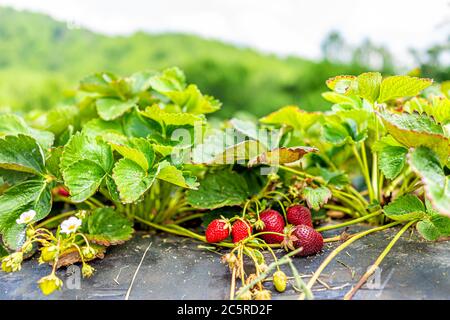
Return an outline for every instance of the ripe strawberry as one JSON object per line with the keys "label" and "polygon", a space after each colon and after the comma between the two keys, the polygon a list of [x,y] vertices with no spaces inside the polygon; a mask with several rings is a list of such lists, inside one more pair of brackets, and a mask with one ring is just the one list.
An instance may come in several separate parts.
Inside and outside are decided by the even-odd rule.
{"label": "ripe strawberry", "polygon": [[299,205],[293,205],[287,209],[287,219],[290,224],[297,225],[305,225],[310,227],[314,226],[312,224],[312,219],[310,210],[306,207]]}
{"label": "ripe strawberry", "polygon": [[237,220],[232,226],[232,232],[231,230],[232,235],[233,243],[236,243],[240,241],[245,239],[251,235],[252,231],[252,227],[248,222],[241,220]]}
{"label": "ripe strawberry", "polygon": [[298,225],[293,228],[291,234],[294,238],[293,243],[295,248],[303,247],[303,250],[297,255],[302,256],[306,256],[310,255],[315,254],[322,250],[323,246],[323,238],[321,234],[312,228],[308,226],[304,225]]}
{"label": "ripe strawberry", "polygon": [[207,242],[212,243],[220,242],[224,240],[229,236],[230,232],[230,227],[229,222],[223,219],[214,219],[216,220],[211,221],[207,228],[205,233]]}
{"label": "ripe strawberry", "polygon": [[[285,222],[283,217],[279,212],[274,210],[268,209],[261,213],[260,216],[261,221],[263,221],[264,225],[263,232],[274,232],[283,233],[285,225]],[[273,234],[265,234],[261,236],[266,243],[272,244],[276,243],[280,243],[284,240],[284,236]]]}

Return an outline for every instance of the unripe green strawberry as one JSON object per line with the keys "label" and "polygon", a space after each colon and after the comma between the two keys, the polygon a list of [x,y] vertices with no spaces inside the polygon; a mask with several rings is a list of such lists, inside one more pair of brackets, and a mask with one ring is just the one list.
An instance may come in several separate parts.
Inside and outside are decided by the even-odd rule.
{"label": "unripe green strawberry", "polygon": [[276,271],[273,275],[273,282],[274,286],[278,292],[284,292],[286,289],[287,284],[287,280],[288,280],[286,275],[283,271],[279,270],[280,271]]}

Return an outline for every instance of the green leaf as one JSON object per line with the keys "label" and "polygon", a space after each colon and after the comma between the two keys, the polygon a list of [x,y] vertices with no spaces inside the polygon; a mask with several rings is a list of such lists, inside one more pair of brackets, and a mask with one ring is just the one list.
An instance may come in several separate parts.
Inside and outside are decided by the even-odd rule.
{"label": "green leaf", "polygon": [[357,95],[370,102],[373,103],[377,100],[380,92],[380,86],[382,82],[382,75],[378,72],[368,72],[360,75],[356,78],[356,89],[354,90]]}
{"label": "green leaf", "polygon": [[354,107],[358,105],[359,105],[360,101],[357,101],[360,99],[355,98],[355,97],[337,93],[332,91],[330,91],[322,93],[322,97],[326,100],[335,104],[350,106]]}
{"label": "green leaf", "polygon": [[159,171],[156,178],[184,188],[197,189],[198,185],[195,177],[189,176],[185,174],[174,166],[171,165],[166,161],[159,164]]}
{"label": "green leaf", "polygon": [[434,241],[438,239],[441,235],[441,234],[435,225],[429,220],[422,220],[417,223],[416,227],[418,231],[422,236],[424,238],[429,241]]}
{"label": "green leaf", "polygon": [[111,147],[106,143],[88,136],[82,133],[77,133],[71,137],[71,138],[65,147],[61,157],[61,162],[60,166],[63,171],[76,162],[80,160],[88,160],[95,163],[99,166],[106,172],[110,172],[113,164],[113,157]]}
{"label": "green leaf", "polygon": [[347,175],[344,171],[332,171],[326,168],[320,167],[312,167],[307,170],[308,173],[313,175],[322,177],[327,184],[332,185],[339,189],[340,189],[349,184],[350,183],[349,179]]}
{"label": "green leaf", "polygon": [[110,143],[113,149],[124,157],[133,161],[140,166],[146,173],[152,165],[155,158],[155,155],[152,147],[149,141],[145,139],[141,138],[134,138],[127,141],[126,145]]}
{"label": "green leaf", "polygon": [[443,216],[439,214],[432,209],[430,209],[427,213],[426,217],[421,221],[417,225],[417,229],[419,232],[426,240],[433,241],[437,240],[442,237],[450,237],[450,217]]}
{"label": "green leaf", "polygon": [[82,202],[84,201],[96,193],[100,186],[103,180],[107,174],[104,169],[97,164],[97,163],[90,160],[79,160],[63,170],[62,174],[65,184],[68,188],[73,202]]}
{"label": "green leaf", "polygon": [[335,92],[339,93],[340,94],[345,94],[349,92],[353,87],[355,83],[356,77],[351,75],[340,75],[342,76],[338,76],[328,79],[326,82],[327,87]]}
{"label": "green leaf", "polygon": [[130,100],[123,101],[119,99],[115,98],[99,98],[96,102],[97,110],[100,117],[105,120],[113,120],[119,117],[132,108],[135,107],[138,100],[138,97]]}
{"label": "green leaf", "polygon": [[178,126],[194,126],[194,124],[200,124],[204,123],[205,119],[203,116],[186,113],[167,112],[156,105],[151,106],[147,108],[141,112],[142,115],[160,123],[160,124]]}
{"label": "green leaf", "polygon": [[178,68],[174,67],[173,68],[169,68],[165,70],[160,74],[155,75],[150,78],[149,81],[150,86],[156,91],[164,94],[165,93],[175,91],[182,91],[186,85],[185,81],[186,81],[184,73]]}
{"label": "green leaf", "polygon": [[[79,109],[75,106],[62,105],[62,106],[53,107],[52,109],[33,120],[32,124],[37,128],[43,130],[48,136],[46,139],[49,141],[45,145],[50,145],[45,148],[49,148],[53,139],[51,134],[50,136],[48,130],[55,135],[58,136],[64,133],[65,130],[70,126],[74,126],[78,127],[79,123],[78,118]],[[32,136],[34,137],[41,143],[37,136]]]}
{"label": "green leaf", "polygon": [[134,231],[132,227],[132,222],[127,219],[115,211],[111,208],[99,208],[92,212],[83,222],[82,230],[89,241],[100,245],[107,246],[121,244],[130,239]]}
{"label": "green leaf", "polygon": [[332,194],[330,190],[326,187],[320,187],[315,188],[309,187],[305,187],[302,192],[302,197],[307,203],[308,207],[313,209],[315,210],[319,210],[322,206],[328,202],[328,201],[332,196]]}
{"label": "green leaf", "polygon": [[385,78],[381,83],[380,90],[380,94],[377,101],[381,103],[386,101],[402,97],[406,97],[415,96],[419,94],[422,90],[430,86],[434,82],[430,79],[413,77],[402,75],[404,76],[393,76]]}
{"label": "green leaf", "polygon": [[408,161],[412,169],[421,179],[424,186],[426,197],[431,203],[433,208],[437,210],[440,213],[445,214],[450,216],[450,184],[449,177],[445,175],[444,170],[441,165],[437,156],[433,151],[425,147],[419,147],[408,154]]}
{"label": "green leaf", "polygon": [[189,190],[187,194],[188,203],[197,208],[206,209],[213,209],[227,206],[242,205],[250,194],[245,178],[235,172],[226,169],[218,171],[211,171],[207,173],[204,179],[200,182],[200,186],[198,190]]}
{"label": "green leaf", "polygon": [[60,162],[63,150],[63,147],[58,147],[56,148],[52,148],[48,157],[46,161],[46,167],[49,173],[53,175],[55,177],[60,180],[62,180],[62,174],[60,170]]}
{"label": "green leaf", "polygon": [[0,259],[8,255],[9,255],[9,253],[1,244],[0,246]]}
{"label": "green leaf", "polygon": [[0,187],[4,183],[11,185],[14,185],[28,179],[32,174],[25,172],[11,170],[0,168]]}
{"label": "green leaf", "polygon": [[43,174],[45,164],[43,151],[34,138],[20,134],[17,136],[7,136],[3,138],[0,138],[0,168],[11,170],[36,174]]}
{"label": "green leaf", "polygon": [[15,250],[21,245],[25,238],[25,230],[26,226],[21,224],[19,225],[16,221],[22,213],[31,209],[36,211],[36,215],[32,221],[38,221],[44,218],[49,214],[51,207],[51,193],[50,188],[44,180],[29,180],[16,185],[5,191],[0,197],[0,232],[3,237],[3,242],[10,248]]}
{"label": "green leaf", "polygon": [[211,113],[216,111],[221,108],[221,103],[217,100],[209,96],[203,95],[198,88],[194,85],[190,85],[183,91],[171,91],[163,93],[172,100],[176,104],[181,107],[183,112],[195,114],[202,114]]}
{"label": "green leaf", "polygon": [[384,111],[379,114],[388,132],[398,141],[402,144],[408,147],[414,147],[425,146],[436,152],[443,163],[447,161],[448,156],[450,152],[449,139],[445,137],[443,129],[430,118],[424,114],[420,115],[419,114],[395,113]]}
{"label": "green leaf", "polygon": [[140,138],[138,137],[146,138],[155,135],[159,135],[162,131],[161,125],[156,121],[152,120],[148,118],[144,118],[136,108],[130,112],[126,113],[122,119],[123,127],[123,131],[126,136],[131,137],[135,137]]}
{"label": "green leaf", "polygon": [[283,126],[283,125],[292,127],[295,130],[301,131],[306,130],[313,125],[323,120],[323,114],[318,112],[307,112],[302,110],[295,106],[286,106],[260,119],[261,123],[269,124],[273,124]]}
{"label": "green leaf", "polygon": [[80,81],[80,90],[84,90],[82,91],[97,93],[105,95],[115,95],[115,90],[111,85],[113,81],[114,81],[118,78],[111,73],[101,72],[103,73],[98,73],[90,75],[86,77]]}
{"label": "green leaf", "polygon": [[221,152],[215,155],[213,159],[206,163],[209,164],[231,164],[244,162],[247,160],[253,159],[267,150],[263,144],[258,141],[252,140],[246,140],[231,146],[227,148]]}
{"label": "green leaf", "polygon": [[112,176],[117,186],[119,192],[120,198],[123,203],[132,203],[138,200],[151,186],[156,178],[157,170],[153,169],[148,172],[135,162],[127,158],[123,158],[118,161],[114,167]]}
{"label": "green leaf", "polygon": [[253,166],[259,164],[278,165],[295,162],[301,159],[305,155],[312,152],[316,152],[319,150],[313,147],[297,146],[299,147],[283,147],[264,152],[253,158],[248,162],[248,166]]}
{"label": "green leaf", "polygon": [[421,218],[425,215],[425,207],[421,200],[416,196],[411,194],[407,194],[396,199],[384,207],[383,209],[387,217],[393,220],[400,221],[408,221]]}
{"label": "green leaf", "polygon": [[27,135],[34,138],[40,145],[45,150],[49,148],[53,145],[54,140],[54,136],[51,132],[39,130],[35,129],[31,127],[20,117],[16,115],[12,114],[0,114],[0,137],[8,135],[18,135],[20,134]]}
{"label": "green leaf", "polygon": [[406,162],[406,156],[409,150],[403,146],[396,141],[392,136],[386,136],[375,142],[373,149],[377,153],[378,157],[378,165],[381,170],[387,179],[394,179],[400,174],[403,169]]}
{"label": "green leaf", "polygon": [[408,151],[405,147],[386,146],[380,151],[378,155],[379,167],[387,179],[394,179],[400,174],[404,167],[406,160],[406,155]]}

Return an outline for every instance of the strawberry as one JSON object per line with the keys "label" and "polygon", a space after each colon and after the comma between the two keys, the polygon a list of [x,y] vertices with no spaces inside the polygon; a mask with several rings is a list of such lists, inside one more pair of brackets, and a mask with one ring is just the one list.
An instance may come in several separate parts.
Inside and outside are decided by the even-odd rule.
{"label": "strawberry", "polygon": [[[260,218],[264,225],[263,232],[272,232],[283,233],[283,232],[285,226],[285,222],[283,216],[279,212],[274,210],[269,209],[264,211],[260,214]],[[276,243],[280,243],[284,240],[284,236],[273,234],[265,234],[261,236],[266,243],[272,244]]]}
{"label": "strawberry", "polygon": [[232,232],[231,230],[232,235],[233,243],[236,243],[240,241],[245,239],[251,235],[252,231],[252,227],[248,222],[241,220],[237,220],[232,226]]}
{"label": "strawberry", "polygon": [[207,228],[205,233],[207,242],[212,243],[220,242],[224,240],[229,236],[230,232],[230,225],[228,221],[223,219],[216,219],[212,221],[211,221]]}
{"label": "strawberry", "polygon": [[293,237],[293,244],[295,248],[303,247],[302,251],[297,254],[300,256],[306,256],[310,255],[315,254],[322,250],[323,246],[323,238],[321,234],[312,228],[308,226],[304,225],[298,225],[293,228],[291,234]]}
{"label": "strawberry", "polygon": [[307,207],[299,205],[293,205],[287,209],[287,219],[290,224],[297,225],[305,225],[310,227],[314,226],[312,224],[312,219],[310,210]]}

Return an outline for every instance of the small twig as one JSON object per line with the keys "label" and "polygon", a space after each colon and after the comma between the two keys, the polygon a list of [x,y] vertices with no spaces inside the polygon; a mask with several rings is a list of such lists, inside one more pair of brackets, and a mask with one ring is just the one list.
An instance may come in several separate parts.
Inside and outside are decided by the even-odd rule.
{"label": "small twig", "polygon": [[148,246],[144,252],[144,253],[138,266],[134,274],[131,282],[126,294],[125,299],[125,300],[129,300],[129,296],[136,277],[138,273],[146,255],[152,244],[152,241]]}

